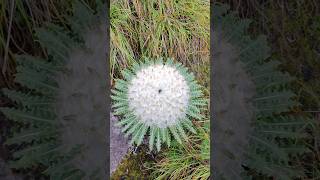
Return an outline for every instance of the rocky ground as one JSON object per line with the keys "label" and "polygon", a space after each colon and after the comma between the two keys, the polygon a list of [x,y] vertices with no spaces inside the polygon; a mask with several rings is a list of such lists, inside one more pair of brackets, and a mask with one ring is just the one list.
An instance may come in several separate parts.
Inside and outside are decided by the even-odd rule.
{"label": "rocky ground", "polygon": [[122,160],[123,158],[127,153],[130,146],[128,140],[128,138],[125,138],[120,128],[115,126],[115,124],[118,120],[116,117],[111,114],[110,117],[110,174],[114,172]]}

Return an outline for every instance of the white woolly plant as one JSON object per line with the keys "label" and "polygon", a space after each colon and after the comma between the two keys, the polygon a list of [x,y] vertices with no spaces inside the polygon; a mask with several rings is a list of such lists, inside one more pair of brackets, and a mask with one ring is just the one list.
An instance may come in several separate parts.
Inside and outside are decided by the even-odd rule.
{"label": "white woolly plant", "polygon": [[122,131],[127,136],[132,135],[131,144],[140,145],[149,130],[149,148],[151,151],[155,145],[159,152],[161,148],[161,143],[166,143],[169,148],[172,134],[177,142],[182,143],[182,139],[187,140],[188,138],[186,134],[185,129],[190,131],[196,133],[191,120],[192,118],[201,119],[200,107],[206,105],[206,99],[202,98],[203,94],[201,90],[201,86],[197,83],[193,74],[188,72],[187,68],[180,63],[175,63],[170,58],[165,62],[161,58],[154,61],[147,59],[139,64],[135,62],[130,69],[126,69],[122,71],[123,79],[116,79],[115,87],[112,91],[113,106],[116,115],[123,115],[122,120],[116,125],[123,126]]}

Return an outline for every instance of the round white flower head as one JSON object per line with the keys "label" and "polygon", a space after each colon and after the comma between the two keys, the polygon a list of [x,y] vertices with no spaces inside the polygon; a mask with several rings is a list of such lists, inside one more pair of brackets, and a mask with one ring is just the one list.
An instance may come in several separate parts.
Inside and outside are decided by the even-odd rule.
{"label": "round white flower head", "polygon": [[150,126],[157,126],[155,127],[163,128],[177,124],[179,120],[185,118],[188,105],[189,97],[190,97],[188,84],[184,77],[174,68],[168,65],[156,64],[144,68],[138,71],[136,75],[132,80],[128,87],[128,93],[129,107],[134,113],[140,121]]}
{"label": "round white flower head", "polygon": [[114,114],[124,116],[117,125],[123,126],[122,130],[126,136],[131,135],[131,143],[141,144],[145,136],[149,131],[149,149],[152,150],[155,143],[159,152],[161,147],[161,142],[165,142],[169,147],[171,142],[171,134],[178,143],[182,143],[181,139],[187,140],[185,129],[195,133],[191,118],[202,119],[199,106],[206,106],[206,99],[201,98],[202,95],[201,86],[197,84],[192,73],[188,72],[187,68],[183,67],[181,63],[174,63],[172,59],[168,59],[165,63],[160,58],[153,63],[146,58],[145,62],[138,63],[134,63],[130,69],[124,69],[122,72],[124,79],[116,79],[115,88],[111,90],[113,94],[111,97],[113,101]]}

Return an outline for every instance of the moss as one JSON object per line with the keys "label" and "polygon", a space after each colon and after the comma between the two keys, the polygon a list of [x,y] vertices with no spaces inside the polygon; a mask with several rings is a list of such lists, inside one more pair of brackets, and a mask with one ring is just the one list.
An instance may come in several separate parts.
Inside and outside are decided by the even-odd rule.
{"label": "moss", "polygon": [[131,152],[127,154],[119,165],[116,171],[112,174],[111,178],[112,180],[127,179],[137,179],[143,177],[149,177],[150,172],[144,165],[145,163],[152,162],[153,160],[153,156],[147,153],[148,149],[148,145],[142,145],[137,148],[136,153]]}

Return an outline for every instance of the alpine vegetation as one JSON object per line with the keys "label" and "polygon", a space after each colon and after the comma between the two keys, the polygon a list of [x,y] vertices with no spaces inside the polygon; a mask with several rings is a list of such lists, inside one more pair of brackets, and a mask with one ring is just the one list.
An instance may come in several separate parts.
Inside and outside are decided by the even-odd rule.
{"label": "alpine vegetation", "polygon": [[182,139],[188,140],[185,128],[194,133],[196,133],[191,120],[193,118],[198,119],[202,118],[200,107],[206,105],[206,99],[203,98],[202,87],[197,83],[193,74],[188,72],[187,68],[180,63],[176,63],[169,57],[165,62],[160,58],[154,61],[145,58],[145,62],[137,63],[136,61],[131,68],[123,70],[122,73],[124,80],[120,79],[116,79],[115,87],[112,91],[113,107],[116,115],[123,115],[122,120],[117,124],[123,127],[122,132],[125,132],[125,136],[132,135],[131,142],[140,145],[149,130],[149,148],[151,151],[155,145],[159,152],[161,148],[161,143],[165,143],[170,146],[171,139],[171,134],[178,143],[182,143]]}
{"label": "alpine vegetation", "polygon": [[198,133],[194,135],[189,136],[190,140],[182,145],[176,144],[178,143],[173,143],[171,147],[161,152],[160,156],[156,162],[150,164],[146,164],[148,168],[152,169],[151,178],[155,180],[172,179],[189,179],[206,180],[210,179],[210,160],[210,120],[205,117],[201,123],[195,125]]}
{"label": "alpine vegetation", "polygon": [[[15,103],[15,107],[7,107],[0,109],[9,119],[15,121],[17,125],[12,137],[6,140],[6,145],[19,145],[19,150],[15,151],[11,168],[24,168],[45,167],[43,174],[47,175],[52,179],[106,179],[106,160],[105,156],[107,151],[106,142],[106,129],[107,115],[105,98],[107,85],[106,78],[107,74],[106,67],[106,28],[104,20],[104,13],[101,9],[96,13],[78,1],[74,6],[73,16],[67,19],[70,26],[66,28],[53,24],[49,24],[44,28],[35,29],[36,35],[42,47],[47,50],[47,58],[36,57],[29,55],[21,55],[17,57],[18,66],[15,81],[23,87],[18,91],[6,89],[2,91]],[[102,3],[97,7],[104,7]]]}

